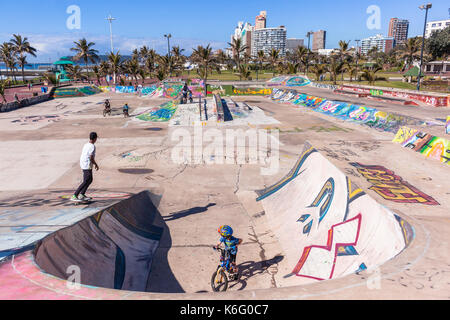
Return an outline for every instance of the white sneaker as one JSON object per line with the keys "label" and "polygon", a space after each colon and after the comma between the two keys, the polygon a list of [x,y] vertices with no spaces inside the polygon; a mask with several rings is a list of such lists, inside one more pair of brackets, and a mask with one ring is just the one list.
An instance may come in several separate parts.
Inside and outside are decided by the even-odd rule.
{"label": "white sneaker", "polygon": [[85,198],[82,200],[87,201],[93,200],[92,199],[92,198],[85,195],[81,195]]}
{"label": "white sneaker", "polygon": [[86,201],[87,199],[85,198],[87,197],[81,194],[78,196],[78,200],[82,201]]}

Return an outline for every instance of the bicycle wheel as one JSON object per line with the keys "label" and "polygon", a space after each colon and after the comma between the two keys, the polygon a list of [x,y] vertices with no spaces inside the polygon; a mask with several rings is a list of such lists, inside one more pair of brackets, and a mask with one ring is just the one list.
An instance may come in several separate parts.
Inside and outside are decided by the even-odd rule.
{"label": "bicycle wheel", "polygon": [[214,272],[211,279],[211,286],[214,292],[223,292],[227,290],[228,286],[228,278],[222,268],[221,269]]}

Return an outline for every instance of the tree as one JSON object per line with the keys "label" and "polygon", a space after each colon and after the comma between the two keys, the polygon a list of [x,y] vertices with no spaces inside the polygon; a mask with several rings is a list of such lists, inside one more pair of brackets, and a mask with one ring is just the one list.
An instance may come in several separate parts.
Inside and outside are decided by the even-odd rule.
{"label": "tree", "polygon": [[332,57],[329,66],[329,71],[332,77],[333,83],[335,86],[337,83],[337,77],[342,71],[344,67],[344,62],[342,62],[336,57]]}
{"label": "tree", "polygon": [[75,61],[82,60],[85,62],[86,71],[88,74],[88,67],[87,69],[88,62],[94,63],[99,59],[98,55],[98,51],[92,48],[95,44],[96,43],[90,42],[88,43],[86,39],[84,38],[76,42],[77,41],[74,42],[75,46],[69,50],[76,52],[75,58],[74,56]]}
{"label": "tree", "polygon": [[240,66],[239,73],[241,79],[248,80],[250,78],[251,74],[251,72],[249,66],[246,64],[244,64]]}
{"label": "tree", "polygon": [[[341,62],[345,62],[349,56],[349,45],[350,41],[346,42],[347,41],[340,40],[339,43],[339,57]],[[343,82],[344,78],[344,72],[346,68],[342,68],[341,79]]]}
{"label": "tree", "polygon": [[228,44],[233,53],[233,58],[236,63],[238,70],[240,69],[241,57],[242,54],[246,51],[247,47],[248,46],[243,45],[243,42],[241,38],[233,38],[232,42]]}
{"label": "tree", "polygon": [[7,86],[9,86],[9,80],[7,79],[3,80],[0,80],[0,95],[3,99],[4,102],[7,103],[6,96],[5,98],[6,90]]}
{"label": "tree", "polygon": [[442,59],[442,71],[444,71],[444,65],[445,61],[449,58],[450,54],[450,26],[442,30],[436,31],[432,33],[429,39],[427,39],[426,46],[428,52],[431,56],[433,60]]}
{"label": "tree", "polygon": [[399,54],[400,58],[401,59],[405,61],[407,66],[411,66],[414,61],[420,59],[421,41],[421,37],[417,37],[413,38],[409,38],[402,46],[399,50]]}
{"label": "tree", "polygon": [[159,58],[159,57],[155,50],[152,49],[148,51],[148,52],[145,59],[145,66],[147,70],[151,77],[155,70],[155,66],[156,62]]}
{"label": "tree", "polygon": [[113,73],[114,80],[114,84],[116,84],[117,78],[120,72],[122,61],[122,56],[120,55],[120,51],[116,52],[118,53],[111,52],[108,57],[108,60],[110,65],[110,69]]}
{"label": "tree", "polygon": [[195,49],[193,51],[191,58],[194,62],[198,64],[200,73],[199,73],[204,81],[205,87],[205,98],[207,95],[207,86],[208,70],[212,70],[213,68],[217,68],[216,62],[215,58],[212,53],[212,49],[209,43],[207,47],[199,46]]}
{"label": "tree", "polygon": [[328,70],[327,66],[324,64],[317,64],[313,66],[312,65],[311,70],[314,74],[316,78],[316,81],[319,81],[321,76],[321,75],[325,74]]}
{"label": "tree", "polygon": [[280,59],[280,50],[275,50],[277,49],[272,48],[270,53],[269,54],[268,59],[272,67],[273,75],[275,75],[275,66],[279,63]]}
{"label": "tree", "polygon": [[13,73],[15,67],[14,67],[16,62],[16,58],[14,50],[12,44],[8,42],[4,42],[0,47],[0,56],[1,60],[5,63],[6,69],[6,73],[8,76],[8,70],[11,70],[11,73]]}
{"label": "tree", "polygon": [[180,48],[179,46],[173,46],[172,49],[173,63],[174,63],[173,67],[174,69],[183,70],[184,65],[186,57],[181,53],[186,50]]}
{"label": "tree", "polygon": [[256,55],[255,60],[256,61],[258,66],[256,72],[257,80],[259,80],[259,76],[258,74],[260,69],[262,70],[263,63],[266,61],[266,56],[264,51],[263,50],[259,50],[257,53],[257,57]]}
{"label": "tree", "polygon": [[385,78],[376,76],[378,75],[375,74],[381,70],[382,70],[382,67],[378,65],[375,65],[371,68],[364,68],[362,71],[361,78],[362,78],[369,82],[370,85],[372,85],[376,82],[374,81],[382,80],[386,80]]}
{"label": "tree", "polygon": [[101,76],[104,76],[107,84],[107,86],[109,86],[108,75],[110,74],[110,70],[111,68],[108,62],[106,61],[102,61],[100,64],[99,69]]}
{"label": "tree", "polygon": [[70,78],[75,80],[75,81],[79,80],[83,80],[87,79],[87,76],[83,74],[82,69],[79,65],[68,65],[67,68],[67,73]]}
{"label": "tree", "polygon": [[101,85],[100,78],[101,80],[102,73],[101,75],[101,70],[99,66],[95,65],[93,68],[93,72],[95,75],[97,80],[97,84],[100,85]]}
{"label": "tree", "polygon": [[124,71],[125,71],[131,75],[132,75],[135,80],[136,85],[138,81],[137,76],[139,73],[140,67],[139,62],[137,58],[132,58],[131,60],[127,60],[122,66]]}
{"label": "tree", "polygon": [[306,70],[309,64],[309,53],[308,49],[302,46],[298,46],[295,50],[294,54],[295,58],[295,60],[298,64],[298,62],[302,63],[305,67],[305,73],[306,75]]}
{"label": "tree", "polygon": [[27,38],[26,37],[22,38],[23,37],[17,34],[13,34],[13,39],[10,40],[13,49],[15,53],[19,55],[18,61],[22,71],[22,79],[24,83],[25,81],[24,70],[25,65],[27,64],[26,55],[29,54],[35,57],[36,57],[36,49],[30,45]]}

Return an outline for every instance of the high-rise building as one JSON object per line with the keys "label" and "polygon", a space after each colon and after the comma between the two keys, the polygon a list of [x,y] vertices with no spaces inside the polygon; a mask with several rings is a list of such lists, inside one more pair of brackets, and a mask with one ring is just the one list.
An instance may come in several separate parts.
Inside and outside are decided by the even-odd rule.
{"label": "high-rise building", "polygon": [[294,52],[299,46],[304,46],[304,39],[301,39],[290,38],[286,39],[286,51]]}
{"label": "high-rise building", "polygon": [[255,24],[255,28],[256,30],[266,28],[267,12],[265,11],[261,11],[259,15],[256,17]]}
{"label": "high-rise building", "polygon": [[395,39],[392,37],[386,37],[380,34],[362,40],[361,43],[361,53],[363,54],[367,54],[373,47],[377,47],[378,51],[387,53],[392,50],[395,45]]}
{"label": "high-rise building", "polygon": [[450,26],[450,20],[442,20],[438,21],[431,21],[427,23],[426,27],[425,38],[429,38],[434,31],[442,30]]}
{"label": "high-rise building", "polygon": [[404,20],[396,18],[391,18],[389,25],[389,30],[388,35],[389,37],[393,37],[396,43],[396,45],[402,44],[406,42],[408,38],[409,22],[408,20]]}
{"label": "high-rise building", "polygon": [[285,56],[286,52],[286,39],[287,31],[284,26],[281,26],[277,28],[271,28],[255,29],[252,33],[252,37],[251,56],[256,57],[258,52],[262,50],[267,55],[269,55],[272,49],[279,50],[281,56]]}
{"label": "high-rise building", "polygon": [[[242,43],[243,44],[241,45],[246,47],[245,53],[246,53],[251,56],[251,46],[252,32],[254,28],[250,23],[238,22],[238,26],[236,28],[234,33],[231,37],[231,42],[229,43],[233,43],[233,39],[241,39]],[[229,55],[233,57],[234,53],[230,51]]]}
{"label": "high-rise building", "polygon": [[326,43],[326,31],[322,30],[318,30],[320,31],[313,32],[313,36],[312,51],[316,52],[320,49],[325,49]]}

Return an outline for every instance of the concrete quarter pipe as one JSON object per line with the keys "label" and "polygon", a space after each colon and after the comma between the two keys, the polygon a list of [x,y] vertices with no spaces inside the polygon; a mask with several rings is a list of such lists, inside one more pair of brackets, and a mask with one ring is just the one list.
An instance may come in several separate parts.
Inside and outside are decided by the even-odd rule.
{"label": "concrete quarter pipe", "polygon": [[81,279],[81,284],[100,287],[133,291],[146,291],[147,283],[150,273],[154,254],[158,247],[163,229],[154,225],[154,220],[157,214],[157,210],[150,198],[148,192],[142,192],[105,209],[91,217],[87,218],[72,226],[61,230],[43,239],[37,246],[35,250],[35,261],[44,271],[62,279],[67,279],[72,266],[79,268]]}
{"label": "concrete quarter pipe", "polygon": [[379,266],[396,256],[406,248],[414,238],[414,232],[411,226],[400,217],[378,203],[356,186],[340,171],[307,142],[305,148],[295,166],[286,177],[272,186],[257,192],[259,196],[257,200],[262,202],[269,224],[279,241],[292,268],[292,273],[284,277],[296,276],[308,279],[312,281],[332,279]]}

